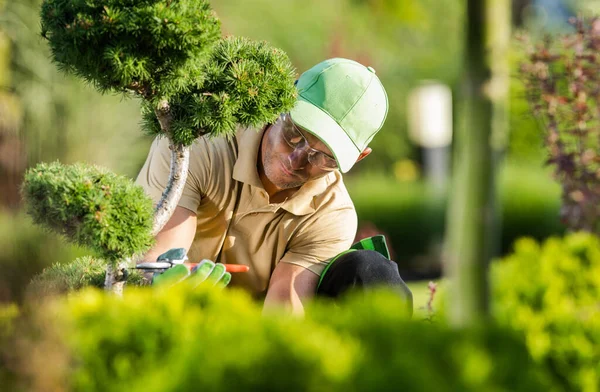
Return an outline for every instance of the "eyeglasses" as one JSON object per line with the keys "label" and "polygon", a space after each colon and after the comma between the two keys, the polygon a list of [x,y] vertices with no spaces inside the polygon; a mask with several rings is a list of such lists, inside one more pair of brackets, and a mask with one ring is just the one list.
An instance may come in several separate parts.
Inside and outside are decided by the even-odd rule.
{"label": "eyeglasses", "polygon": [[282,135],[287,144],[294,149],[307,151],[308,161],[313,167],[326,171],[332,171],[338,169],[337,161],[329,155],[310,146],[306,138],[293,122],[289,114],[282,114],[280,118],[281,123]]}

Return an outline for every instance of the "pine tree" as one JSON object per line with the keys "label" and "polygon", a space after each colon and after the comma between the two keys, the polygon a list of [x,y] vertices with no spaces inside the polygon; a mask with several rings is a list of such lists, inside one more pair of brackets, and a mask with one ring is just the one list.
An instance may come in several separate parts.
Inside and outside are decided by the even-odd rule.
{"label": "pine tree", "polygon": [[[124,260],[147,251],[152,244],[151,238],[159,232],[171,216],[181,196],[187,176],[190,146],[196,138],[205,135],[232,137],[238,124],[251,127],[274,121],[281,112],[289,111],[295,102],[294,71],[286,54],[264,42],[254,42],[244,38],[231,37],[221,38],[219,20],[206,0],[44,0],[41,9],[41,34],[49,43],[53,60],[60,69],[78,76],[104,93],[120,93],[141,98],[144,131],[150,134],[168,138],[172,155],[169,180],[161,199],[152,212],[148,196],[128,180],[98,168],[79,165],[41,164],[27,173],[23,187],[23,194],[34,220],[61,233],[72,241],[93,248],[108,261],[106,288],[120,291],[123,279]],[[119,287],[114,289],[113,284],[120,281]]]}

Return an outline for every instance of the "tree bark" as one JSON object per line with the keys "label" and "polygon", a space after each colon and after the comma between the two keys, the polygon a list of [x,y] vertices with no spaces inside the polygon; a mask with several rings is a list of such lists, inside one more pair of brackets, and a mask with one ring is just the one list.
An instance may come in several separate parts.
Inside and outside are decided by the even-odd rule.
{"label": "tree bark", "polygon": [[180,144],[176,144],[172,141],[170,129],[171,118],[169,105],[167,101],[162,101],[156,110],[156,114],[164,134],[169,138],[169,147],[171,150],[171,160],[170,173],[167,185],[155,209],[155,214],[153,228],[153,235],[156,236],[171,217],[183,192],[188,173],[189,163],[189,152],[190,148]]}
{"label": "tree bark", "polygon": [[122,296],[126,279],[126,272],[129,264],[125,261],[114,264],[109,262],[107,266],[105,278],[104,289],[107,291],[117,295],[118,296]]}
{"label": "tree bark", "polygon": [[[152,232],[155,237],[169,220],[172,215],[183,192],[188,173],[189,163],[189,154],[190,148],[181,144],[177,144],[172,141],[170,130],[171,120],[169,103],[163,100],[155,111],[162,130],[169,139],[169,147],[171,150],[171,161],[169,178],[160,200],[156,205]],[[129,262],[126,260],[119,263],[115,266],[108,264],[105,279],[105,290],[110,291],[120,296],[122,295],[124,284],[126,279],[121,271],[127,271]]]}
{"label": "tree bark", "polygon": [[487,267],[496,243],[494,222],[496,215],[495,200],[496,152],[506,141],[507,60],[507,51],[510,33],[510,0],[467,0],[466,39],[464,72],[458,94],[458,123],[455,141],[453,172],[453,183],[449,207],[445,264],[445,274],[449,279],[449,306],[448,313],[450,324],[457,326],[468,326],[484,321],[488,315],[488,290]]}

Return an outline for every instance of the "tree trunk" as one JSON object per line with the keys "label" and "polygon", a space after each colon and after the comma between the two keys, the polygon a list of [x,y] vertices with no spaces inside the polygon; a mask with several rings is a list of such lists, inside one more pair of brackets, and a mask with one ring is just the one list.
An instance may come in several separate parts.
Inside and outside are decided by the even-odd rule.
{"label": "tree trunk", "polygon": [[156,236],[171,217],[183,192],[188,173],[189,163],[189,154],[190,148],[182,145],[173,143],[171,136],[170,129],[171,118],[169,105],[167,101],[162,101],[156,111],[156,114],[164,134],[169,137],[169,144],[171,151],[171,162],[169,179],[161,198],[156,207],[153,228],[153,235]]}
{"label": "tree trunk", "polygon": [[[188,173],[190,148],[182,145],[173,143],[170,132],[171,117],[169,105],[167,101],[162,101],[159,106],[155,111],[164,133],[170,140],[169,146],[171,150],[171,161],[169,178],[160,200],[155,207],[155,211],[153,227],[153,235],[156,236],[169,220],[173,213],[182,195]],[[120,296],[122,295],[126,277],[122,271],[127,271],[129,264],[135,264],[135,261],[127,260],[119,262],[115,267],[108,263],[105,280],[105,290],[112,292]]]}
{"label": "tree trunk", "polygon": [[171,163],[169,179],[166,187],[159,202],[156,207],[155,212],[153,228],[153,235],[156,236],[171,217],[183,192],[188,173],[189,163],[189,154],[190,148],[182,145],[170,142],[171,156]]}
{"label": "tree trunk", "polygon": [[505,143],[506,137],[507,61],[507,53],[510,31],[510,0],[467,0],[466,39],[464,71],[458,95],[458,123],[455,141],[452,192],[449,205],[445,266],[445,274],[449,279],[449,321],[456,326],[472,325],[485,320],[488,314],[488,292],[487,269],[492,252],[496,244],[494,223],[495,219],[495,156]]}
{"label": "tree trunk", "polygon": [[118,296],[122,296],[124,287],[126,280],[126,276],[128,265],[128,261],[124,261],[116,263],[109,262],[107,266],[105,278],[104,289],[107,291],[117,295]]}
{"label": "tree trunk", "polygon": [[[0,31],[0,209],[15,210],[19,207],[20,201],[19,189],[26,166],[26,154],[23,140],[19,135],[21,114],[20,102],[12,90],[13,82],[11,78],[11,42],[4,32]],[[0,0],[0,11],[3,3]]]}

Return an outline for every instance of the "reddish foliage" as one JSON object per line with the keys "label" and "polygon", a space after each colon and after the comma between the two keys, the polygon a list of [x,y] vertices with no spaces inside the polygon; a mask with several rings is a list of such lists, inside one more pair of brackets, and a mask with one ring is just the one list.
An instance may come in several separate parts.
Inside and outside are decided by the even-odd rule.
{"label": "reddish foliage", "polygon": [[600,18],[587,19],[574,17],[571,22],[575,28],[574,32],[562,38],[547,37],[538,45],[529,47],[529,59],[520,69],[526,86],[527,96],[536,116],[542,121],[546,133],[545,142],[549,155],[547,163],[554,166],[554,176],[563,185],[562,199],[561,220],[573,230],[583,230],[600,234],[600,56],[596,53],[600,48]]}

